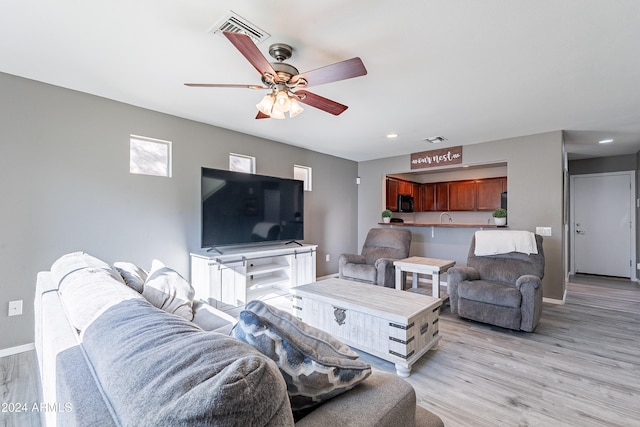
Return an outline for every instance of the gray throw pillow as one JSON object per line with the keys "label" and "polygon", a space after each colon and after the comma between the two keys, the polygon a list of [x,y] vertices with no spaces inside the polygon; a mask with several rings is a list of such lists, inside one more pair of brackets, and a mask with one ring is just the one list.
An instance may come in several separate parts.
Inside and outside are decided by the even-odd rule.
{"label": "gray throw pillow", "polygon": [[195,295],[195,291],[189,282],[173,269],[164,266],[152,271],[149,275],[143,286],[142,296],[153,305],[169,313],[176,314],[190,321],[193,320],[193,302]]}
{"label": "gray throw pillow", "polygon": [[142,293],[143,291],[144,284],[148,277],[148,273],[143,269],[130,262],[117,262],[112,265],[122,277],[125,283],[131,288],[135,290],[139,293]]}
{"label": "gray throw pillow", "polygon": [[323,402],[352,388],[367,378],[371,373],[371,365],[358,360],[358,355],[347,346],[327,333],[304,323],[288,313],[259,301],[250,301],[240,314],[239,321],[231,332],[233,336],[249,344],[276,362],[285,379],[293,412],[299,412]]}
{"label": "gray throw pillow", "polygon": [[[95,397],[104,400],[110,405],[118,426],[199,427],[293,426],[293,419],[285,383],[275,363],[249,346],[231,337],[213,332],[205,332],[192,323],[153,307],[141,297],[112,306],[96,319],[85,331],[82,338],[82,346],[88,360],[99,381],[104,397]],[[122,284],[123,289],[135,292]]]}

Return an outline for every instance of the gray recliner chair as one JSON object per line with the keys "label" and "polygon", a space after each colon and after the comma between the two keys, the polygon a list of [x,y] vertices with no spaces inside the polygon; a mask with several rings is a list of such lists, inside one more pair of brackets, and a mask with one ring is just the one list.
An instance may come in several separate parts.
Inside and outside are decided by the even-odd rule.
{"label": "gray recliner chair", "polygon": [[374,228],[369,231],[364,243],[361,254],[341,254],[339,260],[339,278],[349,280],[374,284],[380,286],[395,288],[395,270],[393,262],[399,259],[408,258],[412,236],[410,230],[397,228]]}
{"label": "gray recliner chair", "polygon": [[544,267],[545,263],[541,235],[534,235],[538,254],[514,252],[479,256],[475,254],[476,238],[475,234],[471,242],[466,267],[453,267],[449,269],[447,286],[450,299],[451,312],[465,318],[510,329],[533,332],[541,318],[543,302],[543,293],[541,280],[544,275]]}

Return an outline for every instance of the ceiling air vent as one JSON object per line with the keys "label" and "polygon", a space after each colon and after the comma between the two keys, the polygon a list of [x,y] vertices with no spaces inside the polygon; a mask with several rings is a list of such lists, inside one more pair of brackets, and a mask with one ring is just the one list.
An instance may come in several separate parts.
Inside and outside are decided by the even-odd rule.
{"label": "ceiling air vent", "polygon": [[431,143],[439,143],[443,142],[447,140],[447,138],[440,136],[436,136],[432,137],[425,138],[422,140]]}
{"label": "ceiling air vent", "polygon": [[262,30],[253,24],[231,11],[217,22],[208,32],[213,35],[220,34],[224,31],[238,33],[242,33],[248,36],[257,44],[269,38],[270,34]]}

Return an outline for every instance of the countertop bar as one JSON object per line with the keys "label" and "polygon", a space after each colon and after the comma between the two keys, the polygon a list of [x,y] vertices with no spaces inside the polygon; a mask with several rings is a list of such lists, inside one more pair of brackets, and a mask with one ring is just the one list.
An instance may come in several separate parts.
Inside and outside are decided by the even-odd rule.
{"label": "countertop bar", "polygon": [[494,224],[474,224],[452,223],[424,223],[402,222],[396,222],[390,223],[378,222],[379,225],[395,226],[412,227],[433,227],[456,228],[506,228],[506,226],[498,226]]}

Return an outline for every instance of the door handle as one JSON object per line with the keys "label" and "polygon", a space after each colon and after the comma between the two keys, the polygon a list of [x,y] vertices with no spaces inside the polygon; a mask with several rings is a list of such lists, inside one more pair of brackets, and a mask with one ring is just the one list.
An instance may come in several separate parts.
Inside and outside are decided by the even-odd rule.
{"label": "door handle", "polygon": [[583,234],[584,236],[585,232],[584,230],[576,229],[576,233],[579,234]]}

